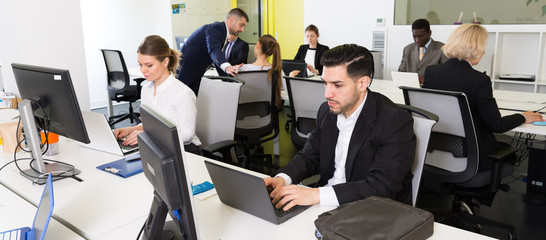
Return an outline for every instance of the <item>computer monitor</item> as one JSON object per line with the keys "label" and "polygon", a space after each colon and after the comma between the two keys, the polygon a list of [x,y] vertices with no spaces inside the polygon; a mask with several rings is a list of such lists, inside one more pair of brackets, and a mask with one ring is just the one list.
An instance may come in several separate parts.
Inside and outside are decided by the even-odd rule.
{"label": "computer monitor", "polygon": [[21,96],[24,100],[18,106],[28,146],[32,153],[32,164],[30,169],[24,170],[20,173],[30,179],[40,184],[44,184],[47,178],[47,173],[52,173],[54,180],[75,175],[79,173],[73,166],[57,162],[45,165],[42,156],[41,142],[38,129],[47,132],[53,132],[84,143],[90,143],[78,102],[68,70],[50,68],[13,63],[12,66],[16,82]]}
{"label": "computer monitor", "polygon": [[[140,106],[140,112],[144,131],[138,135],[138,140],[144,173],[154,188],[154,199],[144,230],[144,239],[164,239],[160,235],[173,234],[181,239],[196,240],[198,236],[197,226],[192,206],[193,197],[188,173],[188,169],[184,160],[184,151],[183,144],[180,140],[177,126],[165,117],[150,107],[144,104]],[[163,231],[167,212],[169,212],[176,226],[180,233],[169,231]]]}
{"label": "computer monitor", "polygon": [[300,72],[296,77],[304,78],[308,78],[307,71],[307,65],[305,61],[299,60],[282,60],[282,67],[283,71],[286,76],[289,76],[290,72],[294,71],[295,70],[299,70]]}

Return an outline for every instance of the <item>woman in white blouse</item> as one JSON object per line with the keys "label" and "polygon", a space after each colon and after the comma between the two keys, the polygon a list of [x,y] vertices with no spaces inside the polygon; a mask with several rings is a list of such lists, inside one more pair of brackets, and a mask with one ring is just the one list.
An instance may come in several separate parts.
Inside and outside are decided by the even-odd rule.
{"label": "woman in white blouse", "polygon": [[[190,88],[180,81],[175,78],[174,73],[179,63],[180,53],[170,48],[167,42],[159,36],[155,35],[151,35],[146,37],[139,47],[137,53],[137,57],[141,72],[145,77],[147,81],[143,86],[141,90],[141,103],[150,106],[177,124],[180,131],[180,136],[186,151],[199,154],[199,146],[201,143],[195,133],[197,111],[196,106],[196,96]],[[132,145],[137,144],[137,134],[143,131],[142,125],[127,127],[113,130],[117,139],[124,139],[123,145]]]}
{"label": "woman in white blouse", "polygon": [[323,53],[329,49],[329,47],[318,43],[319,34],[319,30],[315,25],[311,24],[305,30],[305,38],[308,44],[301,45],[299,48],[294,60],[303,60],[307,63],[308,75],[322,75],[323,66],[319,63]]}

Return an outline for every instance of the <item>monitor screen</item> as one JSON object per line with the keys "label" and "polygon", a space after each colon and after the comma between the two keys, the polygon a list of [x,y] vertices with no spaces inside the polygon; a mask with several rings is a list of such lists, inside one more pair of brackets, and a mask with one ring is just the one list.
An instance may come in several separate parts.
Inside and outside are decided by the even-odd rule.
{"label": "monitor screen", "polygon": [[295,71],[293,70],[298,70],[301,72],[295,77],[306,78],[307,78],[307,65],[304,61],[300,60],[282,60],[282,67],[283,71],[286,76],[289,76],[290,72]]}
{"label": "monitor screen", "polygon": [[[78,101],[74,90],[69,71],[65,70],[35,66],[13,63],[12,67],[21,98],[31,100],[33,103],[34,116],[38,119],[37,123],[43,122],[49,120],[49,131],[53,132],[84,143],[90,142],[85,126]],[[46,126],[39,126],[38,127],[43,128]]]}
{"label": "monitor screen", "polygon": [[[198,234],[192,206],[192,202],[193,196],[187,170],[183,156],[184,151],[183,144],[179,138],[178,129],[176,125],[165,117],[147,105],[140,105],[140,111],[144,132],[138,135],[138,140],[142,162],[143,172],[154,188],[155,194],[167,207],[173,219],[177,224],[181,233],[181,239],[197,239]],[[151,211],[149,216],[156,216],[148,218],[144,235],[155,239],[156,236],[148,236],[152,232],[162,232],[164,219],[160,219],[159,225],[152,226],[149,221],[157,222],[161,213],[156,212],[159,206],[152,205]]]}

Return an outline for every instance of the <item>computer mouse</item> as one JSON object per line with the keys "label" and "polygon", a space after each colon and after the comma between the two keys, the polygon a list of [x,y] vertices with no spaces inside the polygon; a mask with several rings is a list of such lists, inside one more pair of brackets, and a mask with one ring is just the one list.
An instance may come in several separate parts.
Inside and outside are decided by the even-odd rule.
{"label": "computer mouse", "polygon": [[531,123],[534,125],[541,126],[546,126],[546,121],[536,121]]}

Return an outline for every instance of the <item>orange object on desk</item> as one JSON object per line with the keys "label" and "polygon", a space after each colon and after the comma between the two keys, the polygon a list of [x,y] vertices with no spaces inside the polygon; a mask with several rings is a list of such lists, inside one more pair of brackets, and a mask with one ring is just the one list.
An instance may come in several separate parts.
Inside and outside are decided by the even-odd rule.
{"label": "orange object on desk", "polygon": [[[48,151],[44,154],[50,156],[55,155],[59,153],[59,148],[58,144],[59,140],[59,135],[52,132],[49,132],[47,136],[49,146]],[[42,144],[45,144],[46,140],[45,133],[42,131],[40,134]]]}

